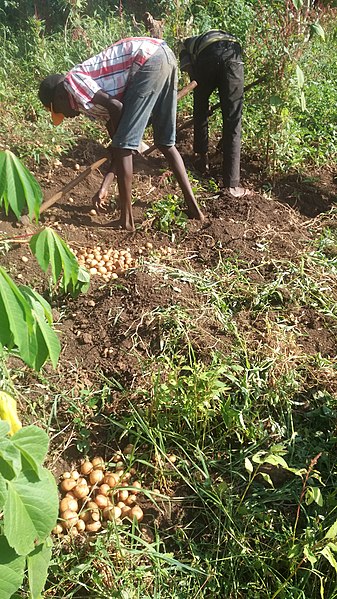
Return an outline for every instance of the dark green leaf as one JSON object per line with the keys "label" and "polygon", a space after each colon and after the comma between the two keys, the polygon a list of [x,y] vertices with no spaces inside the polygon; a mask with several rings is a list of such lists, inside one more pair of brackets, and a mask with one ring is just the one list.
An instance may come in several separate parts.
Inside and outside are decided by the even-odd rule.
{"label": "dark green leaf", "polygon": [[26,207],[28,208],[29,217],[38,219],[40,205],[42,201],[42,192],[38,183],[34,177],[29,171],[11,151],[8,150],[4,151],[0,151],[0,208],[3,204],[7,215],[10,207],[18,219]]}

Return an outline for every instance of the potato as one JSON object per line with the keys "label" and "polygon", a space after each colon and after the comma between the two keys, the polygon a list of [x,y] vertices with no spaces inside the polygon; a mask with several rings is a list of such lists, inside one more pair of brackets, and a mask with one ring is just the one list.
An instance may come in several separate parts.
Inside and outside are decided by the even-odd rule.
{"label": "potato", "polygon": [[63,480],[60,486],[62,491],[67,492],[73,490],[76,485],[76,481],[74,479],[70,478],[67,478]]}
{"label": "potato", "polygon": [[81,470],[81,474],[82,474],[85,476],[89,474],[93,470],[93,466],[91,462],[87,460],[83,461],[85,462],[82,462],[80,470]]}
{"label": "potato", "polygon": [[76,499],[72,499],[71,497],[65,497],[61,500],[60,505],[60,512],[64,512],[69,509],[70,510],[74,512],[78,512],[78,503]]}
{"label": "potato", "polygon": [[135,505],[135,506],[131,508],[129,513],[128,516],[131,519],[135,519],[139,522],[143,520],[143,515],[144,517],[143,511],[140,507],[140,506]]}
{"label": "potato", "polygon": [[93,485],[100,483],[104,478],[104,474],[102,470],[98,469],[92,471],[89,476],[90,483]]}
{"label": "potato", "polygon": [[99,520],[97,521],[89,522],[87,523],[85,528],[87,532],[98,532],[102,526],[101,522]]}
{"label": "potato", "polygon": [[71,528],[72,526],[76,525],[76,524],[78,520],[78,513],[74,512],[69,509],[67,509],[61,514],[61,518],[63,521],[63,526],[67,529]]}

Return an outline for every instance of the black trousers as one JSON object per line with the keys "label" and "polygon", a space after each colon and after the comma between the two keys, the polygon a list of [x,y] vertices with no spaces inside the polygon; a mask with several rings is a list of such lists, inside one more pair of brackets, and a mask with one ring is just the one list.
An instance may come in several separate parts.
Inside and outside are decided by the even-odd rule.
{"label": "black trousers", "polygon": [[210,96],[214,90],[218,89],[220,98],[223,124],[223,176],[224,186],[235,187],[239,185],[240,181],[241,122],[243,101],[244,77],[244,72],[241,47],[237,42],[220,41],[212,44],[202,51],[194,66],[194,76],[198,84],[194,91],[194,108],[193,112],[194,124],[194,152],[199,153],[206,153],[208,149],[208,123],[209,101]]}

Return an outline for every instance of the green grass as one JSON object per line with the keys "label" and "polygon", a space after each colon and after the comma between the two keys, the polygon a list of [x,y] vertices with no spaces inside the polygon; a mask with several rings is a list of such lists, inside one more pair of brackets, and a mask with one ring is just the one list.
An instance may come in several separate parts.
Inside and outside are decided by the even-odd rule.
{"label": "green grass", "polygon": [[[186,283],[194,292],[192,305],[177,300],[169,306],[161,306],[141,316],[152,334],[152,344],[145,348],[136,328],[132,336],[132,350],[141,362],[142,372],[130,390],[113,378],[94,373],[98,384],[64,391],[56,373],[44,372],[28,382],[25,370],[0,362],[0,387],[8,390],[11,378],[20,394],[19,403],[26,417],[49,431],[52,447],[49,465],[53,469],[72,452],[83,456],[102,445],[107,456],[130,440],[136,447],[125,466],[136,467],[146,490],[148,525],[110,527],[95,537],[55,541],[45,597],[144,599],[332,599],[337,597],[335,527],[327,533],[337,520],[336,404],[337,357],[303,349],[305,330],[302,319],[309,313],[331,337],[337,329],[337,261],[336,210],[330,211],[328,227],[320,217],[308,224],[308,242],[301,255],[288,259],[274,258],[266,238],[257,247],[258,259],[249,263],[226,255],[221,247],[213,249],[218,258],[215,267],[194,271],[189,260],[179,260],[179,267],[158,263],[155,255],[145,260],[141,268],[160,275],[174,288]],[[29,161],[50,160],[68,151],[81,135],[106,143],[105,132],[83,119],[56,129],[51,126],[35,95],[39,80],[51,71],[61,71],[130,31],[129,19],[100,21],[97,17],[84,20],[90,48],[83,37],[73,41],[70,31],[47,36],[33,20],[29,25],[29,35],[10,36],[3,27],[0,57],[1,142]],[[265,89],[252,91],[245,101],[244,147],[260,157],[263,164],[270,133],[276,158],[273,167],[282,171],[333,162],[337,150],[332,124],[336,95],[333,83],[337,50],[330,36],[324,49],[317,42],[301,56],[301,65],[306,75],[307,112],[301,113],[296,103],[294,81],[290,78],[286,102],[277,114],[271,110]],[[176,197],[166,197],[152,207],[151,219],[161,231],[171,235],[185,223]],[[117,393],[124,408],[117,418],[106,411]],[[171,40],[184,25],[182,15],[171,14]],[[237,32],[246,32],[248,15],[241,1]],[[226,13],[223,3],[214,8],[214,25]],[[214,325],[214,334],[205,338],[205,318]],[[212,120],[212,134],[220,131],[219,115]],[[218,192],[217,182],[209,182],[209,194]],[[191,110],[191,98],[182,103],[183,110]],[[258,46],[250,49],[251,59],[259,50]]]}
{"label": "green grass", "polygon": [[[262,259],[258,265],[223,258],[220,247],[218,265],[196,273],[188,262],[176,268],[149,260],[141,267],[162,274],[171,286],[186,282],[195,290],[195,304],[162,306],[142,316],[156,341],[148,349],[143,364],[143,375],[132,389],[124,388],[112,377],[80,391],[58,389],[50,377],[39,376],[40,396],[32,400],[32,388],[21,388],[22,400],[28,403],[29,411],[49,430],[53,447],[52,466],[67,453],[69,444],[84,455],[103,445],[106,455],[130,442],[136,446],[132,455],[124,458],[126,468],[136,467],[145,490],[147,525],[110,527],[93,538],[56,541],[45,597],[188,598],[276,599],[280,598],[317,599],[336,596],[335,545],[337,512],[336,403],[337,362],[335,356],[305,353],[301,346],[303,332],[298,315],[309,308],[331,333],[337,326],[336,301],[335,212],[331,212],[327,229],[322,218],[311,223],[312,240],[297,259],[281,260]],[[207,359],[197,343],[206,316],[231,340],[225,349],[209,345]],[[119,417],[107,415],[106,409],[117,391],[125,406]],[[132,350],[137,354],[142,340],[134,333]],[[20,373],[16,373],[16,386],[20,389]]]}

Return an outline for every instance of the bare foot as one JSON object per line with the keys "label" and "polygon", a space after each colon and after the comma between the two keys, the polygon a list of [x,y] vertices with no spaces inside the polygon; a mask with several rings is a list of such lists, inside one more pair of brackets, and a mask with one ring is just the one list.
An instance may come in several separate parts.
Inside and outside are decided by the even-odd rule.
{"label": "bare foot", "polygon": [[130,222],[122,222],[121,218],[113,221],[111,221],[105,225],[116,230],[124,230],[132,232],[136,231],[135,230],[134,224]]}
{"label": "bare foot", "polygon": [[249,189],[238,186],[236,187],[229,187],[227,190],[230,195],[234,197],[239,198],[251,195],[253,193]]}

